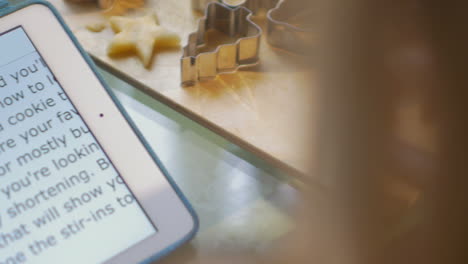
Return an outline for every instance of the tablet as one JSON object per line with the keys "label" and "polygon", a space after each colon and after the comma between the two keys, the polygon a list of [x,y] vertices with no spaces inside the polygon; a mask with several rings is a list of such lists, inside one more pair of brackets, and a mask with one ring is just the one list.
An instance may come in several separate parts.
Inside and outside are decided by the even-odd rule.
{"label": "tablet", "polygon": [[55,10],[45,2],[33,1],[18,7],[4,6],[0,10],[0,100],[0,264],[35,263],[139,263],[156,259],[190,239],[197,230],[198,223],[194,212],[155,156],[98,75],[91,61],[82,50]]}

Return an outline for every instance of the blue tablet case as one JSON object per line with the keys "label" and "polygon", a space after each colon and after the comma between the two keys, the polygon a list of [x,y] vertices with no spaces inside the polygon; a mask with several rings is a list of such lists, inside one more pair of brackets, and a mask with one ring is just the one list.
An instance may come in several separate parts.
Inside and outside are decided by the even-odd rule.
{"label": "blue tablet case", "polygon": [[[165,256],[193,238],[199,229],[199,220],[197,215],[193,208],[174,181],[165,168],[154,151],[151,148],[137,128],[110,88],[106,84],[98,72],[94,63],[87,53],[86,53],[77,40],[56,9],[49,2],[41,0],[12,1],[4,0],[0,0],[0,18],[8,14],[16,11],[33,4],[41,4],[47,6],[53,13],[84,58],[111,98],[145,147],[161,170],[163,174],[182,201],[192,216],[194,223],[194,228],[186,237],[163,250],[163,251],[155,253],[153,256],[142,262],[143,264],[151,263]],[[12,2],[20,2],[16,4]]]}

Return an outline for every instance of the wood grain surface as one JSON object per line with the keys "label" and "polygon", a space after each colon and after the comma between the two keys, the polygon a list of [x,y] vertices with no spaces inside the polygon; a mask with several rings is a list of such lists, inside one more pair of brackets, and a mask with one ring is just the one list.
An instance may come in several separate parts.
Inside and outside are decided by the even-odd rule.
{"label": "wood grain surface", "polygon": [[[310,163],[310,154],[305,146],[311,146],[312,135],[309,122],[313,122],[317,106],[315,101],[317,90],[312,84],[311,70],[301,60],[301,56],[274,49],[263,38],[261,48],[261,62],[260,66],[233,74],[220,76],[216,80],[200,83],[194,87],[184,88],[180,86],[180,49],[156,51],[150,70],[144,68],[136,56],[124,56],[117,58],[111,58],[106,54],[107,47],[114,34],[109,26],[99,34],[86,30],[86,25],[108,20],[95,5],[79,5],[67,3],[62,0],[50,0],[61,13],[84,48],[96,59],[98,64],[136,87],[196,121],[220,134],[229,140],[253,152],[264,159],[296,175],[302,176],[314,165]],[[145,10],[132,11],[128,16],[137,16],[153,10],[157,13],[161,25],[179,34],[182,39],[182,45],[186,44],[188,34],[194,31],[201,14],[191,10],[190,0],[167,1],[161,0],[148,0]],[[264,24],[264,19],[258,18],[259,24]]]}

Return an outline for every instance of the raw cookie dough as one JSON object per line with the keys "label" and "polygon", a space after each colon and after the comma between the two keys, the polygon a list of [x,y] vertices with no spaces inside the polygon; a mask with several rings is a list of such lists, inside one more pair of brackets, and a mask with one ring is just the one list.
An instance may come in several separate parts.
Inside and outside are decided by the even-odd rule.
{"label": "raw cookie dough", "polygon": [[121,15],[123,14],[129,9],[142,7],[145,3],[145,1],[143,0],[99,0],[98,2],[100,7],[104,9],[104,13],[107,15]]}
{"label": "raw cookie dough", "polygon": [[174,33],[168,31],[159,25],[157,17],[154,13],[142,17],[132,18],[116,16],[110,18],[110,23],[112,28],[116,34],[112,40],[108,48],[108,56],[114,56],[131,52],[135,52],[138,56],[146,68],[150,68],[154,49],[157,48],[166,48],[179,47],[180,43],[180,37]]}
{"label": "raw cookie dough", "polygon": [[106,27],[106,23],[104,22],[97,22],[99,23],[94,23],[86,25],[86,29],[87,29],[92,32],[97,32],[95,33],[103,31]]}
{"label": "raw cookie dough", "polygon": [[145,0],[65,0],[65,1],[78,4],[81,4],[93,2],[97,2],[98,6],[103,9],[104,9],[104,14],[109,15],[121,15],[125,13],[128,9],[138,8],[144,6],[145,2]]}

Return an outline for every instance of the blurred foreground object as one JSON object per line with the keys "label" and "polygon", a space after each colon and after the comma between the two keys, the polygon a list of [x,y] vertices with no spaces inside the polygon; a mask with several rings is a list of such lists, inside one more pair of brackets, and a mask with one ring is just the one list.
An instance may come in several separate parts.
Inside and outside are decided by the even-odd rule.
{"label": "blurred foreground object", "polygon": [[[468,197],[465,190],[468,184],[465,153],[468,148],[466,111],[468,80],[464,64],[467,57],[466,23],[466,3],[448,4],[441,1],[381,1],[359,0],[355,1],[328,1],[328,25],[322,33],[327,36],[321,62],[324,89],[321,133],[321,172],[331,181],[337,224],[343,230],[338,235],[343,243],[342,254],[349,257],[343,263],[468,263],[467,250]],[[393,224],[389,216],[389,191],[394,185],[398,194],[405,192],[403,185],[412,195],[404,195],[412,200],[407,215],[401,220],[413,222],[405,232],[401,233],[389,245],[382,236]]]}

